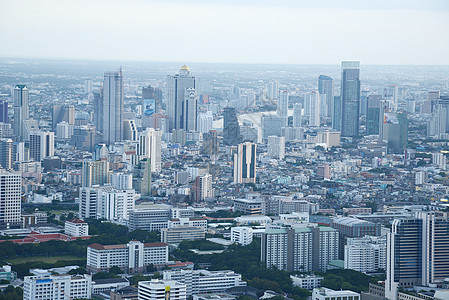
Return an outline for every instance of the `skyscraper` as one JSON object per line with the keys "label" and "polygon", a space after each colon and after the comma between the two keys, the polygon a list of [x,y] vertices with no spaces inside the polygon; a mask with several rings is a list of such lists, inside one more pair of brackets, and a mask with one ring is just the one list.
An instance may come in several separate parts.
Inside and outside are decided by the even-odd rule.
{"label": "skyscraper", "polygon": [[54,156],[54,132],[37,131],[30,134],[30,157],[37,161],[37,162],[41,161],[45,158]]}
{"label": "skyscraper", "polygon": [[153,88],[150,84],[148,87],[142,87],[142,104],[143,108],[142,111],[142,127],[146,128],[147,127],[153,127],[153,114],[161,112],[162,93],[161,89],[157,88]]}
{"label": "skyscraper", "polygon": [[321,104],[320,93],[314,91],[306,95],[306,102],[308,103],[309,109],[309,126],[315,127],[319,127],[320,125],[320,109],[321,107],[320,102]]}
{"label": "skyscraper", "polygon": [[341,131],[342,117],[342,111],[341,100],[341,96],[334,96],[333,99],[333,105],[332,124],[332,128],[338,131]]}
{"label": "skyscraper", "polygon": [[0,123],[8,123],[8,102],[3,100],[1,100],[0,103]]}
{"label": "skyscraper", "polygon": [[203,144],[201,148],[201,154],[210,156],[219,154],[219,144],[217,132],[216,130],[212,130],[207,133],[203,134]]}
{"label": "skyscraper", "polygon": [[256,151],[257,145],[249,142],[246,142],[238,145],[237,153],[234,153],[233,175],[233,179],[234,183],[255,183],[256,179]]}
{"label": "skyscraper", "polygon": [[21,199],[22,177],[20,173],[11,173],[4,170],[0,169],[0,190],[2,191],[0,194],[0,228],[16,228],[20,227],[21,223]]}
{"label": "skyscraper", "polygon": [[122,70],[121,69],[117,72],[104,72],[104,78],[101,103],[100,108],[100,113],[102,113],[101,120],[102,121],[101,128],[103,135],[103,143],[112,144],[123,139],[123,115],[124,93],[124,87]]}
{"label": "skyscraper", "polygon": [[204,133],[208,133],[208,132],[213,129],[213,115],[211,111],[208,111],[204,113],[200,113],[198,116],[198,131]]}
{"label": "skyscraper", "polygon": [[295,103],[293,109],[293,127],[297,128],[302,126],[302,104],[298,103]]}
{"label": "skyscraper", "polygon": [[109,162],[106,158],[101,160],[95,160],[97,161],[87,160],[83,161],[82,170],[82,187],[91,187],[95,185],[103,185],[110,182],[109,169]]}
{"label": "skyscraper", "polygon": [[320,75],[318,79],[318,91],[321,97],[321,106],[320,110],[321,112],[321,116],[325,116],[328,117],[332,116],[333,108],[333,80],[331,77],[324,75]]}
{"label": "skyscraper", "polygon": [[137,154],[138,154],[141,160],[146,158],[150,162],[151,168],[151,172],[161,172],[161,140],[162,132],[159,130],[155,130],[152,128],[148,128],[140,134]]}
{"label": "skyscraper", "polygon": [[229,107],[225,107],[223,114],[223,141],[225,145],[236,145],[242,142],[242,137],[240,133],[240,128],[235,108]]}
{"label": "skyscraper", "polygon": [[408,140],[408,123],[407,114],[404,112],[400,113],[384,113],[383,130],[383,140],[387,140],[387,154],[402,154],[406,148]]}
{"label": "skyscraper", "polygon": [[75,109],[73,105],[55,105],[53,106],[52,115],[52,129],[55,130],[57,124],[64,121],[68,123],[70,125],[75,125]]}
{"label": "skyscraper", "polygon": [[16,137],[16,141],[24,141],[26,137],[25,136],[25,130],[24,121],[29,118],[29,93],[28,88],[24,85],[17,85],[14,90],[14,136]]}
{"label": "skyscraper", "polygon": [[341,95],[342,117],[341,130],[342,136],[351,137],[359,136],[359,122],[360,100],[360,63],[357,61],[343,61],[342,64]]}
{"label": "skyscraper", "polygon": [[288,91],[284,90],[283,90],[279,92],[279,97],[278,101],[277,114],[280,116],[285,118],[285,125],[283,126],[287,126],[288,118],[288,112],[289,100],[289,96]]}
{"label": "skyscraper", "polygon": [[15,159],[14,144],[13,140],[8,138],[3,138],[1,139],[0,140],[0,166],[5,169],[8,170],[12,169],[13,163]]}
{"label": "skyscraper", "polygon": [[379,133],[379,125],[381,122],[381,118],[380,114],[381,108],[381,95],[369,95],[367,101],[366,127],[366,135],[378,135]]}
{"label": "skyscraper", "polygon": [[196,83],[195,77],[190,75],[190,70],[185,64],[180,69],[179,74],[167,76],[167,87],[168,105],[167,109],[169,118],[169,129],[183,129],[189,131],[196,131],[197,108]]}

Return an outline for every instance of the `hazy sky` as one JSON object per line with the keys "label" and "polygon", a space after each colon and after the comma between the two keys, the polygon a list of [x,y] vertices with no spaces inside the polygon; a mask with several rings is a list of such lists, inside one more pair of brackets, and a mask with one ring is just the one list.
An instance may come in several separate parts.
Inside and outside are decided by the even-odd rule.
{"label": "hazy sky", "polygon": [[308,1],[296,0],[226,0],[163,1],[137,0],[0,0],[0,57],[34,57],[121,60],[192,62],[273,63],[310,64],[339,64],[341,60],[359,60],[364,64],[422,64],[449,65],[449,0],[312,0]]}

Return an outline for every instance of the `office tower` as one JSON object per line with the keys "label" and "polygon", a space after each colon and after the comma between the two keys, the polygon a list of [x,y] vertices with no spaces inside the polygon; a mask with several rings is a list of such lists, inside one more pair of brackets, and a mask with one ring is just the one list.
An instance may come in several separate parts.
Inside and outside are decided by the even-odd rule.
{"label": "office tower", "polygon": [[143,87],[142,90],[142,127],[144,128],[149,127],[153,127],[153,113],[160,113],[162,105],[162,90],[158,88],[154,88],[150,85],[147,87]]}
{"label": "office tower", "polygon": [[[184,64],[179,71],[179,74],[167,76],[167,90],[168,106],[167,108],[169,120],[169,130],[176,129],[181,129],[195,131],[196,119],[197,118],[196,103],[197,102],[195,89],[196,87],[196,81],[195,77],[190,75],[190,69]],[[193,104],[189,101],[195,102]]]}
{"label": "office tower", "polygon": [[8,123],[8,102],[3,100],[1,100],[0,103],[0,123]]}
{"label": "office tower", "polygon": [[332,128],[338,131],[341,131],[342,117],[342,115],[341,96],[334,96],[333,99],[333,107],[332,124]]}
{"label": "office tower", "polygon": [[99,92],[95,92],[94,94],[93,107],[93,122],[95,126],[95,127],[98,131],[102,132],[103,124],[103,93],[101,89]]}
{"label": "office tower", "polygon": [[137,155],[139,155],[140,159],[146,159],[150,164],[151,168],[151,172],[161,172],[161,141],[162,133],[160,130],[156,130],[152,128],[148,128],[140,134]]}
{"label": "office tower", "polygon": [[237,153],[234,153],[233,162],[233,183],[256,183],[256,151],[257,145],[249,142],[245,142],[238,145]]}
{"label": "office tower", "polygon": [[82,187],[91,187],[95,185],[102,185],[106,184],[110,182],[109,169],[109,161],[105,160],[98,160],[94,161],[88,160],[84,160],[82,167]]}
{"label": "office tower", "polygon": [[35,161],[40,162],[45,158],[54,156],[54,132],[37,131],[30,134],[30,158],[34,159]]}
{"label": "office tower", "polygon": [[298,103],[295,103],[293,107],[293,127],[297,128],[302,126],[302,104]]}
{"label": "office tower", "polygon": [[284,117],[282,117],[274,115],[263,115],[261,119],[262,133],[262,137],[264,140],[268,138],[268,136],[281,136],[281,128],[285,126],[286,122]]}
{"label": "office tower", "polygon": [[102,97],[96,100],[100,100],[99,111],[102,115],[97,120],[97,122],[101,121],[101,127],[99,129],[103,135],[103,142],[107,143],[108,145],[123,140],[123,116],[124,94],[124,86],[122,70],[121,69],[117,72],[105,72],[102,93]]}
{"label": "office tower", "polygon": [[288,126],[288,112],[289,100],[289,96],[288,91],[284,90],[283,90],[279,92],[279,96],[278,103],[277,112],[278,116],[283,117],[284,117],[285,121],[285,122],[284,126]]}
{"label": "office tower", "polygon": [[256,143],[261,143],[262,141],[261,134],[260,136],[258,127],[247,124],[241,127],[240,130],[243,141],[248,141]]}
{"label": "office tower", "polygon": [[267,90],[267,99],[270,100],[274,100],[278,99],[279,84],[278,81],[275,80],[268,83]]}
{"label": "office tower", "polygon": [[152,281],[140,281],[138,284],[138,296],[139,300],[151,300],[155,299],[176,300],[186,300],[186,285],[174,281],[155,279],[150,280]]}
{"label": "office tower", "polygon": [[0,190],[2,191],[0,194],[0,228],[16,228],[20,227],[21,223],[21,198],[22,178],[20,173],[11,173],[4,170],[0,169]]}
{"label": "office tower", "polygon": [[219,154],[219,144],[217,132],[218,131],[212,130],[207,133],[203,134],[203,144],[201,148],[201,154],[210,156]]}
{"label": "office tower", "polygon": [[240,133],[240,128],[235,108],[229,107],[225,107],[223,114],[223,141],[225,145],[236,145],[242,142],[242,137]]}
{"label": "office tower", "polygon": [[195,181],[193,187],[193,199],[195,202],[199,202],[208,200],[213,199],[214,195],[214,190],[212,186],[212,175],[210,174],[206,174],[204,175],[195,177]]}
{"label": "office tower", "polygon": [[207,111],[206,113],[200,113],[198,116],[198,131],[203,133],[207,133],[211,130],[213,129],[213,115],[211,111]]}
{"label": "office tower", "polygon": [[407,114],[404,112],[400,113],[384,113],[383,132],[383,140],[387,140],[387,154],[402,154],[407,147],[408,137],[408,123]]}
{"label": "office tower", "polygon": [[25,134],[24,125],[24,121],[29,118],[29,93],[28,88],[24,85],[17,85],[14,90],[14,134],[16,141],[23,141],[26,139]]}
{"label": "office tower", "polygon": [[314,91],[305,96],[306,98],[306,103],[308,104],[309,112],[308,117],[309,115],[309,126],[314,127],[319,127],[320,125],[320,106],[321,108],[320,99],[320,94]]}
{"label": "office tower", "polygon": [[440,98],[440,92],[438,91],[432,91],[428,93],[428,99],[421,103],[420,109],[420,113],[423,114],[428,114],[432,113],[432,106],[435,102],[436,100]]}
{"label": "office tower", "polygon": [[13,163],[15,160],[14,143],[12,139],[9,139],[4,138],[0,139],[0,165],[2,169],[8,170],[12,169],[13,165]]}
{"label": "office tower", "polygon": [[129,141],[137,141],[138,139],[138,131],[137,126],[135,120],[131,119],[127,120],[124,120],[123,123],[123,139]]}
{"label": "office tower", "polygon": [[432,283],[443,282],[449,275],[449,252],[447,246],[449,238],[449,223],[447,213],[435,212],[418,212],[414,218],[395,219],[392,224],[391,232],[387,236],[387,277],[385,283],[385,295],[387,299],[393,300],[397,299],[397,295],[398,289],[405,288],[410,288],[416,285],[427,286]]}
{"label": "office tower", "polygon": [[55,105],[53,106],[52,115],[52,129],[55,130],[58,123],[62,122],[66,122],[71,125],[75,125],[75,109],[73,105]]}
{"label": "office tower", "polygon": [[427,122],[427,132],[428,136],[433,137],[439,139],[446,139],[449,132],[449,96],[442,96],[437,99],[433,99],[431,108],[432,114]]}
{"label": "office tower", "polygon": [[342,136],[349,137],[353,137],[358,136],[359,132],[360,89],[360,63],[357,61],[343,61],[342,64],[341,96],[341,128]]}
{"label": "office tower", "polygon": [[381,102],[382,98],[381,95],[369,95],[367,99],[366,125],[366,135],[378,135],[379,133],[379,129],[381,122],[381,117],[380,113],[381,109]]}
{"label": "office tower", "polygon": [[318,227],[314,228],[308,227],[302,227],[298,228],[267,229],[262,237],[262,248],[261,259],[266,265],[269,268],[275,267],[281,270],[306,272],[315,271],[325,272],[328,268],[329,262],[338,258],[339,237],[337,230],[327,227]]}
{"label": "office tower", "polygon": [[272,136],[268,136],[268,145],[267,149],[268,155],[269,157],[282,160],[285,156],[285,137]]}
{"label": "office tower", "polygon": [[321,99],[321,106],[320,108],[321,116],[329,117],[332,116],[333,108],[333,80],[331,77],[324,75],[320,75],[318,79],[318,91],[320,95]]}

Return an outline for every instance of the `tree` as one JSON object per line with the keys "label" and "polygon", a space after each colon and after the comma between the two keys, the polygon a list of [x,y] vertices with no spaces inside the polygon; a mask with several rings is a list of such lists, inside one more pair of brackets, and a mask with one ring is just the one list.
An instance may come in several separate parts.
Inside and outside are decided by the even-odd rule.
{"label": "tree", "polygon": [[123,273],[122,272],[122,271],[118,266],[114,266],[109,269],[109,273],[115,274],[115,275]]}

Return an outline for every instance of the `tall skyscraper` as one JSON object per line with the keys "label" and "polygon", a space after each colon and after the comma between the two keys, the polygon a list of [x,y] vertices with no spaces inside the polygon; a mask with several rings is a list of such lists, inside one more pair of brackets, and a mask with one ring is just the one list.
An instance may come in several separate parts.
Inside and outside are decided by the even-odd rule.
{"label": "tall skyscraper", "polygon": [[320,112],[321,104],[320,93],[314,91],[306,95],[306,102],[308,103],[309,109],[309,126],[315,127],[319,127],[320,125]]}
{"label": "tall skyscraper", "polygon": [[320,95],[321,99],[321,106],[320,110],[321,112],[321,116],[325,116],[328,117],[332,116],[333,108],[333,80],[331,77],[324,75],[320,75],[318,79],[318,91]]}
{"label": "tall skyscraper", "polygon": [[204,113],[200,113],[198,116],[198,131],[204,133],[208,133],[208,132],[213,129],[213,115],[211,111],[208,111]]}
{"label": "tall skyscraper", "polygon": [[333,105],[332,124],[332,128],[338,131],[341,131],[342,117],[342,111],[341,100],[341,96],[334,96],[333,99]]}
{"label": "tall skyscraper", "polygon": [[0,228],[16,228],[20,227],[21,223],[21,199],[22,177],[20,173],[11,173],[4,170],[0,169],[0,190],[2,191],[0,194]]}
{"label": "tall skyscraper", "polygon": [[101,115],[101,128],[99,128],[103,134],[103,143],[112,144],[123,139],[123,115],[124,93],[124,86],[122,70],[121,69],[117,72],[105,72],[102,92],[101,105],[99,106]]}
{"label": "tall skyscraper", "polygon": [[140,134],[137,154],[138,154],[141,160],[146,158],[150,162],[151,168],[151,172],[161,172],[161,140],[162,132],[159,130],[155,130],[152,128],[148,128]]}
{"label": "tall skyscraper", "polygon": [[341,130],[342,136],[351,137],[359,136],[359,122],[360,100],[360,62],[356,61],[343,61],[342,64],[341,96],[342,117]]}
{"label": "tall skyscraper", "polygon": [[272,136],[268,136],[268,143],[267,152],[269,157],[282,160],[285,156],[285,137]]}
{"label": "tall skyscraper", "polygon": [[3,100],[1,100],[0,103],[0,123],[8,123],[8,102]]}
{"label": "tall skyscraper", "polygon": [[196,177],[193,188],[193,197],[195,202],[206,201],[204,200],[212,199],[214,196],[214,190],[212,187],[212,175],[210,174],[204,174],[206,175],[198,176]]}
{"label": "tall skyscraper", "polygon": [[203,134],[203,144],[201,148],[201,154],[210,156],[219,154],[219,144],[217,132],[216,130],[212,130],[207,133]]}
{"label": "tall skyscraper", "polygon": [[150,85],[147,87],[142,87],[142,107],[143,105],[142,114],[142,127],[146,128],[147,127],[153,127],[153,113],[160,113],[162,105],[162,91],[158,88],[154,88]]}
{"label": "tall skyscraper", "polygon": [[367,103],[366,126],[366,135],[378,135],[379,133],[379,128],[382,120],[381,117],[380,113],[381,109],[381,95],[369,95],[367,99]]}
{"label": "tall skyscraper", "polygon": [[109,165],[109,161],[105,159],[100,160],[95,160],[97,161],[87,160],[83,161],[82,170],[82,187],[91,187],[95,185],[102,185],[106,184],[110,182]]}
{"label": "tall skyscraper", "polygon": [[256,179],[256,151],[257,145],[249,142],[246,142],[238,145],[237,153],[234,153],[233,176],[234,183],[255,183]]}
{"label": "tall skyscraper", "polygon": [[26,139],[25,135],[24,121],[29,118],[29,93],[28,88],[24,85],[17,85],[14,90],[14,135],[17,141],[23,141]]}
{"label": "tall skyscraper", "polygon": [[400,113],[384,113],[383,132],[383,140],[387,141],[387,154],[402,154],[406,148],[408,140],[408,123],[407,114],[404,112]]}
{"label": "tall skyscraper", "polygon": [[52,115],[52,129],[55,130],[57,124],[64,121],[68,123],[70,125],[75,125],[75,109],[73,105],[55,105],[53,106]]}
{"label": "tall skyscraper", "polygon": [[15,160],[14,143],[12,139],[7,138],[3,138],[1,139],[0,140],[0,164],[1,168],[8,170],[12,169],[14,160]]}
{"label": "tall skyscraper", "polygon": [[398,297],[397,293],[399,288],[410,288],[416,285],[427,286],[431,283],[436,283],[442,281],[449,276],[449,251],[447,247],[449,240],[449,222],[447,213],[435,212],[418,212],[414,218],[397,219],[393,221],[391,231],[387,236],[387,277],[385,283],[385,297],[390,300],[396,300]]}
{"label": "tall skyscraper", "polygon": [[443,96],[432,100],[431,110],[432,114],[427,122],[427,135],[439,139],[446,139],[448,135],[449,131],[449,96]]}
{"label": "tall skyscraper", "polygon": [[297,128],[302,126],[302,104],[299,103],[295,103],[293,109],[293,127]]}
{"label": "tall skyscraper", "polygon": [[223,114],[223,141],[225,145],[236,145],[242,142],[242,137],[240,133],[240,128],[235,108],[229,107],[225,107]]}
{"label": "tall skyscraper", "polygon": [[279,97],[278,101],[277,114],[280,116],[285,118],[285,122],[284,126],[287,126],[288,120],[288,112],[289,100],[289,96],[288,91],[284,90],[283,90],[279,92]]}
{"label": "tall skyscraper", "polygon": [[275,80],[270,82],[269,81],[267,88],[267,98],[270,100],[274,100],[278,99],[279,93],[279,82]]}
{"label": "tall skyscraper", "polygon": [[54,132],[37,131],[30,134],[30,157],[34,159],[34,160],[38,162],[43,161],[44,158],[54,156]]}
{"label": "tall skyscraper", "polygon": [[168,105],[167,109],[169,118],[169,129],[183,129],[187,131],[196,131],[197,108],[196,81],[195,77],[190,75],[190,70],[185,64],[180,69],[179,74],[167,76],[167,87]]}

